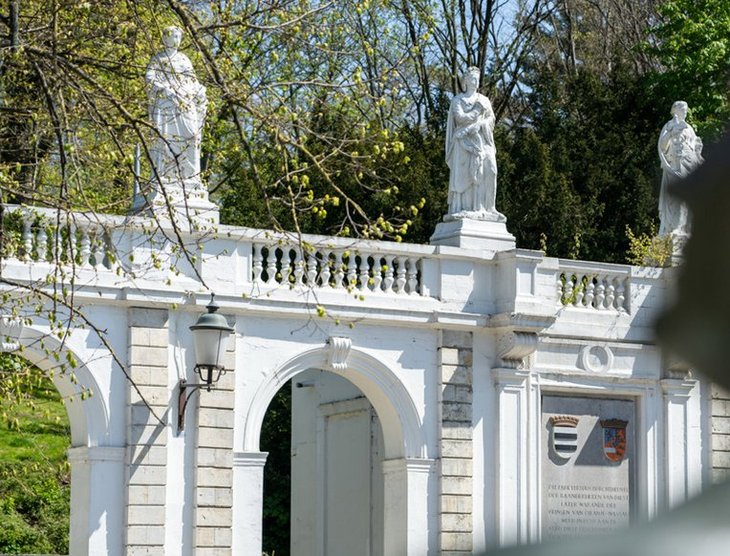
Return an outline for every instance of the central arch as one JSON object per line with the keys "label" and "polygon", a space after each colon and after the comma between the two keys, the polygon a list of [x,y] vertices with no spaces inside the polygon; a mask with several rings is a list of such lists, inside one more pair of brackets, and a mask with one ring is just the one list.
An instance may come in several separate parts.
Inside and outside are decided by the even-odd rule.
{"label": "central arch", "polygon": [[[385,456],[387,460],[405,458],[426,458],[426,442],[418,412],[409,393],[403,384],[392,370],[374,357],[353,347],[348,358],[348,366],[344,371],[332,371],[349,380],[363,392],[375,409],[382,424],[385,446]],[[329,350],[325,347],[310,350],[296,356],[285,363],[268,377],[258,389],[246,414],[244,430],[243,447],[246,452],[259,452],[259,439],[265,413],[271,401],[282,386],[302,372],[312,369],[333,370],[328,362]]]}
{"label": "central arch", "polygon": [[383,535],[385,555],[429,554],[429,541],[423,541],[423,530],[429,530],[428,509],[436,462],[426,459],[427,443],[420,415],[407,388],[392,369],[370,354],[356,348],[350,350],[345,368],[335,370],[329,360],[331,348],[324,346],[299,353],[267,374],[242,412],[244,416],[242,446],[244,451],[234,454],[234,554],[248,554],[261,553],[262,477],[266,454],[260,452],[259,438],[267,408],[278,391],[289,381],[305,371],[324,370],[346,379],[362,392],[377,414],[382,429],[384,461],[382,467],[385,500],[383,506],[385,510]]}

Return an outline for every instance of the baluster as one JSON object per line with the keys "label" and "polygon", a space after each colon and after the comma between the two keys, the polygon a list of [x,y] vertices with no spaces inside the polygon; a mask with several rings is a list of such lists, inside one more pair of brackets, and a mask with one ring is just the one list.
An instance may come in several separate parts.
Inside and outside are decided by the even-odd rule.
{"label": "baluster", "polygon": [[383,286],[383,258],[378,255],[373,255],[372,274],[372,282],[371,287],[372,291],[381,291],[381,287]]}
{"label": "baluster", "polygon": [[604,278],[600,276],[597,276],[597,285],[595,289],[596,294],[595,295],[594,305],[596,309],[604,309],[605,291]]}
{"label": "baluster", "polygon": [[619,311],[625,311],[625,292],[624,281],[619,278],[616,290],[616,306]]}
{"label": "baluster", "polygon": [[369,280],[370,276],[369,271],[369,256],[366,254],[360,254],[359,273],[359,281],[358,288],[361,292],[369,287]]}
{"label": "baluster", "polygon": [[566,275],[565,280],[564,291],[563,304],[566,305],[572,302],[572,298],[574,289],[573,276],[571,275]]}
{"label": "baluster", "polygon": [[407,283],[408,293],[411,295],[418,295],[417,266],[417,259],[413,258],[409,258],[407,261],[408,265],[407,272]]}
{"label": "baluster", "polygon": [[282,247],[280,250],[281,254],[280,263],[280,283],[282,284],[289,285],[289,277],[292,271],[291,266],[291,255],[289,247]]}
{"label": "baluster", "polygon": [[48,238],[46,230],[46,226],[43,218],[41,217],[39,221],[39,226],[37,236],[37,245],[36,249],[37,251],[38,261],[43,262],[48,261],[48,256],[47,252],[48,248]]}
{"label": "baluster", "polygon": [[267,279],[265,283],[268,284],[272,284],[276,283],[277,265],[277,261],[276,246],[270,246],[267,248],[266,267]]}
{"label": "baluster", "polygon": [[21,240],[23,251],[22,260],[29,261],[32,259],[33,243],[33,234],[32,227],[34,215],[28,210],[22,212],[22,222],[23,228]]}
{"label": "baluster", "polygon": [[307,269],[306,273],[307,285],[310,287],[316,287],[317,269],[317,261],[316,252],[313,251],[308,254],[307,261]]}
{"label": "baluster", "polygon": [[320,285],[323,287],[330,286],[331,270],[330,266],[331,264],[331,253],[321,252],[320,254],[321,260]]}
{"label": "baluster", "polygon": [[387,255],[383,257],[385,261],[385,266],[384,270],[385,274],[383,281],[383,291],[387,293],[391,293],[394,280],[394,267],[395,257]]}
{"label": "baluster", "polygon": [[406,275],[406,258],[401,256],[396,259],[398,264],[396,281],[395,288],[396,292],[400,294],[405,293]]}
{"label": "baluster", "polygon": [[91,243],[89,235],[89,231],[88,227],[79,227],[80,243],[80,262],[79,260],[80,266],[86,266],[90,265]]}
{"label": "baluster", "polygon": [[262,252],[263,246],[260,244],[253,244],[252,249],[253,254],[252,275],[252,279],[254,283],[258,282],[261,278],[263,270],[263,256]]}
{"label": "baluster", "polygon": [[78,250],[77,239],[77,231],[75,223],[72,222],[68,224],[67,249],[68,258],[67,263],[72,265],[77,263]]}
{"label": "baluster", "polygon": [[558,303],[562,305],[562,301],[564,298],[564,280],[566,280],[565,274],[559,274],[556,281],[557,297]]}
{"label": "baluster", "polygon": [[304,265],[304,261],[300,250],[296,248],[294,259],[294,284],[300,287],[303,283]]}
{"label": "baluster", "polygon": [[104,266],[104,260],[106,252],[106,240],[104,228],[101,225],[94,228],[92,247],[94,262],[94,267],[98,270]]}
{"label": "baluster", "polygon": [[606,299],[605,303],[607,308],[614,308],[615,293],[614,278],[607,278]]}
{"label": "baluster", "polygon": [[348,259],[347,268],[347,288],[354,288],[357,283],[357,276],[356,255],[354,251],[349,251],[347,254]]}
{"label": "baluster", "polygon": [[334,273],[335,278],[334,287],[339,288],[343,287],[343,281],[345,277],[345,272],[343,260],[343,253],[340,251],[334,251],[335,258],[335,262]]}
{"label": "baluster", "polygon": [[574,291],[574,296],[573,305],[577,307],[583,306],[582,301],[584,297],[585,293],[585,289],[584,280],[588,280],[588,277],[582,276],[576,278],[576,285]]}
{"label": "baluster", "polygon": [[595,286],[594,283],[594,276],[587,276],[588,281],[586,287],[586,292],[584,298],[584,305],[587,307],[593,307]]}

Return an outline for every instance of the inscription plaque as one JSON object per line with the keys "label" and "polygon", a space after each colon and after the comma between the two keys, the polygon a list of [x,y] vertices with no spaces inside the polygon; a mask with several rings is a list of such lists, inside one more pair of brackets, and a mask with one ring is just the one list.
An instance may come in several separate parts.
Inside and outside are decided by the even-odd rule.
{"label": "inscription plaque", "polygon": [[[635,408],[634,401],[617,399],[603,399],[561,396],[542,396],[542,538],[546,540],[604,532],[629,525],[632,509]],[[563,426],[569,420],[576,423],[575,430],[577,449],[567,458],[565,450],[555,449],[556,432],[552,428]],[[565,431],[558,429],[557,436],[565,435]]]}

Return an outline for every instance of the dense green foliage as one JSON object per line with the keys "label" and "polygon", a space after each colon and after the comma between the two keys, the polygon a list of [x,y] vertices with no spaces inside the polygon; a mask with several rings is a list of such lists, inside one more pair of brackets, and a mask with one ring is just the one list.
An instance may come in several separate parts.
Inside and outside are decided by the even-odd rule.
{"label": "dense green foliage", "polygon": [[[6,393],[0,401],[3,419],[0,428],[0,527],[0,553],[43,553],[68,554],[70,497],[70,475],[65,453],[70,443],[69,427],[64,405],[51,381],[37,369],[29,368],[16,357],[4,355],[0,359],[0,382],[4,387],[13,382],[18,384],[12,397]],[[25,370],[26,380],[16,381],[18,365]]]}
{"label": "dense green foliage", "polygon": [[288,556],[290,552],[290,508],[291,472],[291,422],[292,384],[290,380],[279,391],[270,404],[263,423],[260,442],[261,450],[268,453],[264,474],[263,537],[263,549],[265,553],[280,556]]}

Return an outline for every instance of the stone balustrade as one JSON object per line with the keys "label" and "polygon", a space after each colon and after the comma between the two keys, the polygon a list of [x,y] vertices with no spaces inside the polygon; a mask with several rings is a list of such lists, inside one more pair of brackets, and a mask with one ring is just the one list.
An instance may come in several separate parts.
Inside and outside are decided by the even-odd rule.
{"label": "stone balustrade", "polygon": [[[141,277],[140,268],[160,265],[165,243],[176,237],[184,242],[191,255],[187,260],[178,254],[182,267],[176,265],[175,277],[181,274],[196,282],[202,275],[208,276],[206,285],[225,295],[226,284],[233,280],[239,292],[253,291],[271,296],[289,290],[341,291],[364,298],[385,300],[389,297],[441,301],[452,307],[459,305],[460,281],[490,276],[495,287],[504,290],[505,299],[519,299],[518,305],[490,308],[472,295],[464,301],[477,312],[531,311],[550,312],[561,307],[614,314],[632,314],[632,304],[638,309],[645,291],[658,277],[648,277],[633,266],[547,258],[535,251],[516,250],[502,252],[497,259],[481,251],[380,241],[281,233],[229,226],[210,227],[195,231],[165,230],[149,218],[106,215],[7,205],[4,214],[5,223],[2,256],[6,262],[54,264],[94,272],[101,278],[108,272],[115,284],[125,272],[133,279]],[[163,268],[172,268],[175,248]],[[232,274],[226,283],[226,273],[241,268],[246,271]],[[184,287],[190,292],[191,282]]]}
{"label": "stone balustrade", "polygon": [[113,252],[110,245],[109,224],[113,223],[108,216],[98,217],[86,213],[57,211],[52,209],[22,207],[15,205],[5,206],[4,217],[5,221],[2,254],[5,259],[15,259],[27,262],[44,262],[100,269],[111,269],[113,265]]}
{"label": "stone balustrade", "polygon": [[424,294],[421,288],[421,257],[404,246],[399,252],[375,248],[363,249],[348,239],[345,246],[318,246],[286,242],[268,243],[255,242],[253,246],[252,267],[252,282],[264,285],[288,285],[292,287],[301,287],[345,289],[372,293],[395,294],[419,296]]}
{"label": "stone balustrade", "polygon": [[629,294],[631,267],[622,265],[601,264],[560,260],[557,276],[557,300],[564,306],[597,310],[611,310],[621,312],[630,312]]}

